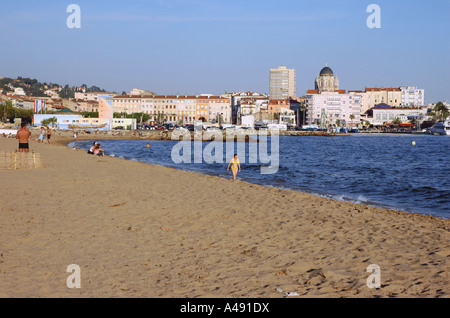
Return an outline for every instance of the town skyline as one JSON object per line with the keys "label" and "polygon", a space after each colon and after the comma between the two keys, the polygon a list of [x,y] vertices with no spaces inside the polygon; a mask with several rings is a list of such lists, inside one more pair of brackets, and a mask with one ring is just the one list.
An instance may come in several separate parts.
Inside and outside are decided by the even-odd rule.
{"label": "town skyline", "polygon": [[447,54],[450,45],[444,39],[450,23],[446,17],[450,8],[450,2],[443,0],[431,4],[421,1],[391,3],[384,1],[377,2],[381,9],[381,29],[371,29],[366,26],[368,0],[357,3],[350,1],[322,1],[318,4],[294,1],[285,1],[276,6],[274,2],[267,1],[242,3],[238,2],[174,1],[138,1],[109,4],[100,0],[94,4],[84,1],[77,2],[81,9],[81,29],[66,28],[66,4],[55,5],[48,1],[29,4],[24,8],[15,3],[8,3],[0,14],[2,28],[6,30],[4,42],[8,50],[0,51],[0,59],[6,62],[0,71],[0,76],[15,78],[22,76],[35,78],[42,82],[53,82],[75,86],[85,83],[89,86],[96,85],[108,91],[120,92],[140,88],[161,94],[221,94],[225,92],[252,91],[269,94],[269,69],[285,66],[296,70],[297,76],[296,86],[297,96],[301,96],[314,87],[314,79],[327,63],[339,77],[341,88],[347,90],[362,90],[366,87],[387,87],[416,86],[426,90],[426,103],[450,100],[448,88],[450,63]]}

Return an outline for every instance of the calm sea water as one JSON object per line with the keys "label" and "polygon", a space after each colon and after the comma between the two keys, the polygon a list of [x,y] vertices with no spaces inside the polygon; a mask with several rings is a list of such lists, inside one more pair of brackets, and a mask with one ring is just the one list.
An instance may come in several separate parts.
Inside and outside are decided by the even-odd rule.
{"label": "calm sea water", "polygon": [[[277,173],[265,175],[260,173],[260,163],[250,164],[248,154],[248,144],[246,144],[246,159],[240,158],[242,165],[242,172],[238,174],[238,179],[267,186],[302,191],[344,201],[360,203],[410,212],[414,212],[446,218],[450,218],[450,137],[444,136],[414,135],[369,135],[357,134],[352,136],[330,137],[279,137],[279,158],[280,166]],[[172,148],[179,142],[171,141],[124,140],[99,140],[107,156],[112,154],[117,157],[223,177],[231,179],[231,173],[226,172],[227,163],[233,154],[227,153],[224,143],[224,163],[176,164],[172,161],[171,154]],[[68,144],[87,150],[92,144],[92,140]],[[148,141],[152,145],[149,149],[144,147]],[[209,144],[203,142],[203,148]],[[194,157],[192,149],[192,163]],[[416,145],[411,145],[414,140]],[[268,148],[270,153],[270,142]]]}

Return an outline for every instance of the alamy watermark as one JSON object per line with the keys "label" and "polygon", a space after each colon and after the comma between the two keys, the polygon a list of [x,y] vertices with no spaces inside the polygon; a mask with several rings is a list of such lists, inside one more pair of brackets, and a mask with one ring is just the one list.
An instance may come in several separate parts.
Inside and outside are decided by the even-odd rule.
{"label": "alamy watermark", "polygon": [[[246,149],[248,145],[248,164],[260,164],[260,174],[274,174],[278,172],[279,166],[279,130],[270,130],[270,138],[268,138],[269,133],[266,131],[259,131],[250,133],[238,132],[235,130],[226,130],[224,134],[220,129],[210,133],[203,133],[201,129],[196,128],[192,137],[190,132],[185,130],[173,130],[171,138],[174,141],[180,141],[171,149],[171,158],[174,163],[178,164],[203,163],[211,164],[216,163],[220,164],[229,161],[236,153],[241,163],[246,163]],[[207,145],[203,147],[206,138]],[[270,143],[270,155],[268,150]],[[224,141],[225,143],[225,153],[224,154]],[[237,149],[235,152],[235,145]]]}
{"label": "alamy watermark", "polygon": [[66,283],[67,287],[71,289],[76,288],[81,288],[81,270],[79,265],[76,264],[72,264],[67,267],[67,272],[72,274],[67,277]]}
{"label": "alamy watermark", "polygon": [[377,28],[377,29],[381,28],[381,9],[379,5],[375,4],[371,4],[367,7],[366,11],[367,13],[371,13],[367,19],[366,22],[368,28],[372,29]]}
{"label": "alamy watermark", "polygon": [[379,265],[375,264],[372,264],[367,267],[366,272],[370,272],[371,273],[367,279],[366,283],[369,289],[377,288],[380,288],[381,286],[381,270]]}
{"label": "alamy watermark", "polygon": [[75,4],[71,4],[67,7],[66,11],[67,13],[71,13],[67,18],[66,22],[67,28],[72,29],[80,29],[81,27],[81,9],[79,5]]}

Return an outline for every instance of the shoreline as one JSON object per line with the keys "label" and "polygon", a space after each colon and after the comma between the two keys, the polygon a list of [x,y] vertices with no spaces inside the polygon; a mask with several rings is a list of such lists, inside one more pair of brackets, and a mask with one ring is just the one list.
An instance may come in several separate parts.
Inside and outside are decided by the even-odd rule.
{"label": "shoreline", "polygon": [[[1,208],[3,220],[0,237],[0,297],[189,297],[241,297],[272,298],[288,297],[276,289],[298,293],[300,297],[450,297],[450,286],[447,272],[450,252],[450,221],[436,217],[385,209],[330,199],[291,190],[285,190],[118,158],[88,156],[84,151],[74,150],[66,146],[73,138],[55,137],[53,146],[31,141],[31,149],[42,154],[44,165],[42,169],[10,171],[0,171],[3,181],[9,185],[3,192],[3,198],[15,198],[20,194],[20,200],[3,200]],[[375,263],[381,267],[381,289],[371,289],[366,286],[367,266]],[[82,270],[80,290],[67,289],[68,264],[79,264]],[[0,139],[0,151],[15,149],[17,140]],[[148,180],[143,187],[138,184],[143,179]]]}
{"label": "shoreline", "polygon": [[[346,202],[350,203],[359,204],[366,206],[411,214],[415,214],[430,217],[434,217],[445,220],[450,220],[450,217],[436,216],[429,213],[421,212],[407,211],[400,208],[393,207],[386,204],[380,203],[376,203],[371,204],[358,202],[358,200],[349,198],[349,200],[341,199],[336,198],[336,196],[341,196],[341,194],[323,193],[319,193],[315,190],[307,191],[286,187],[278,187],[274,185],[267,185],[259,183],[255,183],[247,181],[239,180],[242,182],[246,182],[250,184],[255,185],[271,188],[292,191],[300,193],[309,194],[318,197],[333,200],[337,202]],[[92,139],[86,138],[78,141],[115,140],[146,140],[148,139],[136,138],[131,138],[126,137],[122,138],[106,138]],[[115,158],[127,160],[152,165],[188,172],[192,172],[191,170],[168,166],[156,164],[152,164],[134,160],[130,159],[114,157]],[[76,141],[64,139],[57,142],[61,145],[70,149],[72,148],[68,145]],[[217,175],[202,171],[197,174],[200,174],[209,176],[218,177]],[[79,150],[86,151],[81,149],[77,148]],[[227,178],[220,177],[226,180]],[[160,140],[158,139],[152,139],[155,140]]]}

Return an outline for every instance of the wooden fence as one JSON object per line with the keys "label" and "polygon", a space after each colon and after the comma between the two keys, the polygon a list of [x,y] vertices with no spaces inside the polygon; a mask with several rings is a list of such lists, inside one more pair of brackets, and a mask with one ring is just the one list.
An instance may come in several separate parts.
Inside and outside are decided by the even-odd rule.
{"label": "wooden fence", "polygon": [[27,153],[21,153],[16,151],[12,152],[0,152],[0,170],[12,170],[27,169],[42,168],[42,157],[40,153],[33,153],[35,152]]}

